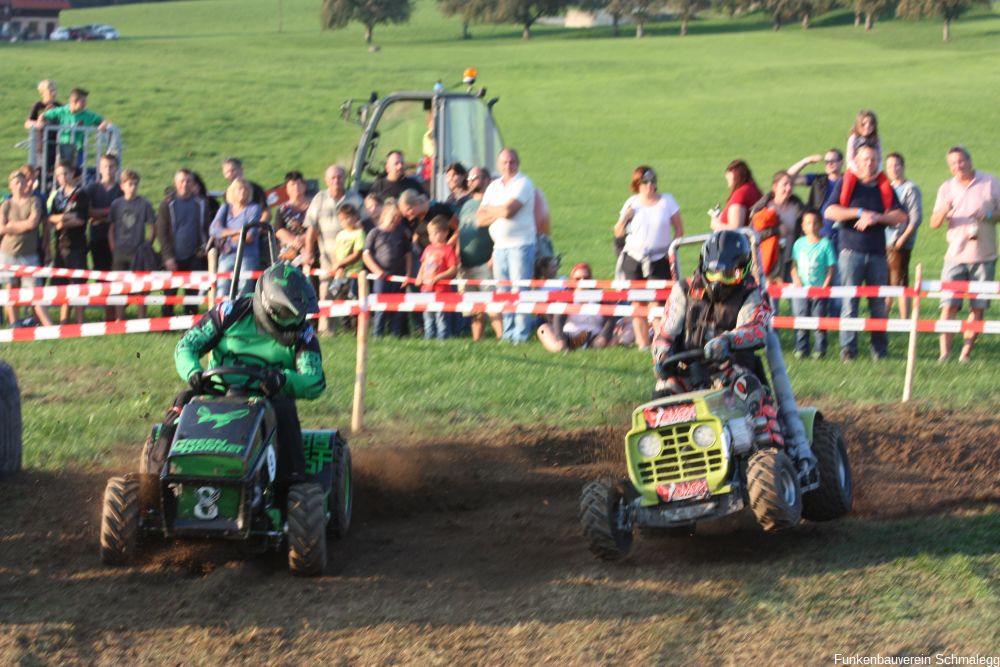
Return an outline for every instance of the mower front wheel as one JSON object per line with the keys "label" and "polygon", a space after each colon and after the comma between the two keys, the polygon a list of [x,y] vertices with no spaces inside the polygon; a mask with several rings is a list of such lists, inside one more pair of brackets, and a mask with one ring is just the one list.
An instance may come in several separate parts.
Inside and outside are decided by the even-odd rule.
{"label": "mower front wheel", "polygon": [[803,501],[803,515],[807,520],[822,521],[837,519],[849,513],[853,505],[853,482],[845,444],[840,428],[835,424],[819,420],[814,425],[812,450],[818,461],[821,486],[804,494]]}
{"label": "mower front wheel", "polygon": [[795,526],[800,522],[802,513],[802,494],[797,472],[790,458],[781,450],[765,449],[757,452],[750,460],[748,470],[748,489],[751,508],[761,527],[766,531],[775,531]]}
{"label": "mower front wheel", "polygon": [[581,496],[580,507],[581,523],[584,535],[589,541],[589,548],[599,559],[610,561],[619,560],[627,556],[630,551],[633,540],[633,529],[627,513],[625,498],[617,483],[609,479],[598,479],[590,482],[584,486]]}
{"label": "mower front wheel", "polygon": [[135,555],[139,537],[140,497],[139,482],[131,477],[113,477],[107,483],[104,495],[100,536],[100,552],[102,561],[106,564],[117,565],[129,562]]}
{"label": "mower front wheel", "polygon": [[320,575],[325,567],[327,558],[326,541],[326,512],[322,485],[311,483],[292,484],[288,492],[287,518],[288,532],[288,561],[290,570],[294,575],[309,576]]}

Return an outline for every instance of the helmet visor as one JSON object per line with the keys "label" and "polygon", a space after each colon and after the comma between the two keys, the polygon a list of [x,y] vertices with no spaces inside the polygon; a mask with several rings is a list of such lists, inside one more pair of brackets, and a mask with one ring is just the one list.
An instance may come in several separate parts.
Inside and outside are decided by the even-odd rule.
{"label": "helmet visor", "polygon": [[735,285],[741,282],[748,272],[748,267],[744,266],[730,268],[729,269],[717,271],[704,271],[704,277],[707,282],[716,283],[720,283],[726,285]]}

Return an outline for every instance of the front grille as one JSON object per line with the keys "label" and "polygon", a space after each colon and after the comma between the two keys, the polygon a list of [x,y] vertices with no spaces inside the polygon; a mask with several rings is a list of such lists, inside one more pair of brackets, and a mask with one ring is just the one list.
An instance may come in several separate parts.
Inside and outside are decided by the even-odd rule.
{"label": "front grille", "polygon": [[722,451],[717,445],[705,450],[695,446],[691,437],[695,424],[687,424],[662,428],[658,432],[663,441],[663,448],[660,456],[654,459],[638,463],[638,471],[643,484],[653,484],[670,483],[707,477],[709,473],[718,472],[724,469],[724,461]]}

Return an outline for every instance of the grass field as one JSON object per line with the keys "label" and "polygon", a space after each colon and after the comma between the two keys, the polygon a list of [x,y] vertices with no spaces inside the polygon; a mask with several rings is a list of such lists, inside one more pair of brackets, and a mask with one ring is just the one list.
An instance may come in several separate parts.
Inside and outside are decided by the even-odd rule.
{"label": "grass field", "polygon": [[[898,655],[999,653],[996,451],[1000,337],[982,338],[971,365],[935,365],[936,337],[921,338],[915,407],[900,408],[905,337],[893,335],[889,362],[787,361],[800,403],[817,405],[845,425],[858,475],[857,516],[768,538],[751,531],[640,545],[638,556],[618,568],[594,562],[586,551],[575,518],[580,482],[612,466],[589,456],[606,441],[615,450],[628,412],[650,389],[649,357],[633,349],[551,355],[534,345],[511,347],[489,342],[376,341],[370,353],[367,433],[352,439],[359,466],[360,518],[350,538],[334,546],[330,576],[308,581],[285,578],[282,566],[217,558],[209,565],[164,548],[132,568],[109,570],[96,565],[96,514],[105,477],[131,467],[143,439],[181,385],[173,370],[174,333],[12,344],[0,352],[19,374],[24,406],[26,473],[0,484],[0,500],[11,519],[0,532],[0,662],[14,664],[399,664],[832,664],[834,653]],[[856,110],[872,106],[879,114],[884,148],[903,152],[928,206],[947,173],[943,154],[954,142],[968,145],[979,168],[1000,173],[993,116],[1000,100],[1000,16],[982,10],[952,25],[953,43],[941,44],[939,22],[880,22],[871,34],[855,29],[844,12],[821,17],[807,33],[793,25],[773,34],[763,16],[696,21],[682,40],[674,23],[650,25],[644,40],[542,26],[524,43],[517,26],[473,26],[474,40],[462,42],[458,21],[441,19],[432,0],[420,0],[411,24],[375,29],[378,54],[366,51],[360,26],[326,34],[318,29],[318,0],[284,0],[284,31],[277,33],[276,3],[265,0],[199,0],[64,12],[63,24],[106,22],[122,31],[120,42],[0,44],[1,167],[12,170],[24,157],[12,149],[39,78],[91,89],[91,106],[123,126],[127,164],[143,173],[143,190],[155,199],[177,165],[191,165],[219,189],[221,158],[239,154],[253,179],[272,185],[291,167],[318,178],[326,163],[348,161],[358,130],[337,118],[343,99],[456,80],[465,66],[476,66],[489,92],[502,98],[496,109],[506,142],[521,150],[524,169],[550,197],[556,246],[570,264],[590,260],[600,278],[612,270],[610,233],[634,165],[648,161],[681,204],[688,232],[707,231],[706,209],[724,198],[723,166],[736,156],[749,160],[761,183],[805,155],[843,145]],[[347,426],[354,374],[354,341],[341,335],[322,339],[329,390],[321,400],[299,404],[305,426]],[[943,233],[923,229],[914,256],[935,278],[944,249]]]}
{"label": "grass field", "polygon": [[[442,18],[431,0],[421,0],[410,24],[375,29],[380,53],[367,52],[358,25],[338,32],[320,32],[316,0],[284,0],[284,32],[277,33],[276,3],[239,0],[201,0],[65,12],[64,23],[109,22],[124,35],[120,42],[0,44],[5,81],[0,100],[9,122],[0,125],[0,163],[13,167],[24,158],[10,146],[24,134],[19,121],[34,100],[34,85],[40,78],[55,78],[63,95],[75,84],[92,90],[90,105],[122,126],[127,147],[126,165],[139,169],[146,193],[159,194],[178,165],[189,165],[204,174],[213,190],[223,184],[218,165],[225,155],[242,155],[251,178],[272,185],[291,167],[318,178],[328,162],[349,160],[358,129],[338,119],[339,104],[348,97],[365,98],[371,92],[430,87],[435,80],[457,81],[464,67],[476,66],[490,95],[502,98],[496,110],[505,141],[521,150],[524,169],[552,200],[554,240],[569,261],[588,260],[602,276],[611,270],[610,229],[628,192],[628,177],[636,164],[649,162],[661,172],[661,188],[677,196],[689,231],[707,230],[707,208],[725,199],[724,166],[735,157],[747,158],[761,184],[803,156],[844,144],[857,109],[870,106],[878,112],[884,149],[902,151],[930,206],[938,185],[948,176],[943,153],[955,142],[968,146],[979,169],[1000,172],[989,114],[1000,103],[1000,19],[993,13],[976,13],[956,23],[952,43],[942,44],[938,21],[879,23],[871,34],[845,23],[846,13],[822,16],[808,32],[791,25],[773,34],[759,14],[736,20],[715,19],[695,22],[688,37],[676,38],[676,23],[652,25],[649,39],[611,38],[607,30],[577,31],[541,26],[530,43],[521,40],[516,26],[475,26],[472,41],[459,40],[459,22]],[[943,234],[924,229],[914,255],[935,275],[944,249]]]}
{"label": "grass field", "polygon": [[[1,44],[0,53],[8,83],[0,92],[11,122],[0,127],[0,159],[13,166],[22,158],[10,147],[21,135],[17,111],[29,107],[37,78],[52,77],[64,91],[77,84],[92,90],[91,105],[123,126],[128,145],[126,163],[143,172],[145,190],[154,197],[177,165],[187,164],[205,173],[211,187],[222,186],[218,164],[225,155],[243,155],[251,177],[270,184],[294,166],[316,177],[329,161],[347,162],[358,129],[336,117],[342,99],[453,80],[465,65],[478,66],[482,83],[503,100],[495,107],[507,142],[522,149],[524,168],[546,191],[552,201],[555,242],[570,263],[584,258],[605,276],[611,267],[610,232],[633,165],[648,161],[661,171],[661,186],[678,196],[690,232],[707,230],[706,209],[724,196],[723,167],[733,157],[746,157],[764,185],[771,171],[832,145],[841,146],[856,109],[869,106],[879,111],[884,148],[903,152],[930,209],[936,187],[947,175],[942,153],[954,142],[969,146],[979,168],[1000,172],[992,125],[982,115],[1000,101],[999,17],[982,11],[957,23],[952,44],[937,42],[937,22],[880,22],[872,33],[856,30],[842,13],[821,17],[807,33],[794,25],[774,34],[761,16],[697,21],[688,37],[677,38],[675,24],[656,24],[647,39],[612,38],[607,30],[573,31],[541,25],[527,43],[513,26],[475,26],[473,41],[458,40],[459,23],[441,18],[433,2],[419,2],[411,24],[376,29],[380,53],[368,53],[357,26],[338,32],[321,32],[313,0],[286,0],[281,34],[272,2],[199,0],[66,12],[64,23],[111,22],[124,34],[119,42]],[[619,414],[648,386],[647,358],[633,350],[551,357],[533,346],[516,349],[452,343],[439,348],[419,341],[375,345],[372,361],[371,424],[389,425],[401,415],[425,428],[474,427],[483,418],[512,424],[563,418],[594,425]],[[66,457],[98,460],[107,447],[135,440],[136,415],[156,414],[174,392],[170,336],[130,336],[116,339],[18,344],[5,351],[38,401],[28,401],[30,441],[45,442],[62,427],[62,396],[88,395],[95,402],[77,448],[28,453],[32,465],[62,465]],[[812,399],[890,403],[900,395],[905,338],[896,334],[890,364],[858,363],[847,374],[833,361],[790,364],[797,391]],[[919,400],[969,406],[998,395],[990,370],[1000,354],[1000,340],[984,336],[973,368],[937,367],[928,361],[917,372]],[[332,391],[310,414],[334,415],[346,422],[353,356],[349,340],[324,340]],[[922,229],[914,256],[935,276],[944,247],[943,233]],[[94,392],[106,372],[115,378],[114,393],[133,401],[135,415],[122,414],[119,398]],[[934,337],[923,337],[920,357],[935,358]]]}

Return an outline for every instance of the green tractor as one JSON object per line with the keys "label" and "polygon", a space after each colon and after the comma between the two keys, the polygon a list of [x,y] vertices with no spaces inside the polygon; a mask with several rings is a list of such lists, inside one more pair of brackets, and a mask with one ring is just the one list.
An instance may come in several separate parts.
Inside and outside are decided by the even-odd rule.
{"label": "green tractor", "polygon": [[[694,391],[646,402],[633,410],[631,427],[624,439],[628,477],[595,479],[584,486],[580,502],[581,525],[592,552],[604,561],[625,558],[631,549],[635,528],[648,535],[673,536],[693,535],[697,524],[750,508],[763,530],[772,531],[793,527],[803,518],[815,521],[833,520],[849,513],[853,502],[852,477],[845,444],[840,428],[813,408],[798,408],[790,387],[777,336],[771,329],[765,341],[772,388],[786,442],[784,448],[757,445],[754,421],[744,401],[722,383],[719,369],[706,361],[702,349],[683,352],[663,361],[664,365],[681,364]],[[705,242],[707,235],[676,239],[670,250],[671,264],[679,270],[677,250],[683,245]],[[758,281],[766,289],[763,276]]]}
{"label": "green tractor", "polygon": [[[338,430],[302,430],[305,479],[289,485],[277,483],[277,423],[274,409],[260,388],[267,376],[263,368],[247,366],[219,366],[203,373],[207,394],[194,397],[182,409],[175,423],[154,425],[140,457],[139,472],[109,479],[104,492],[99,551],[105,564],[123,564],[132,560],[146,537],[232,540],[243,545],[248,553],[287,548],[288,564],[292,574],[309,576],[321,574],[327,562],[327,538],[342,539],[350,528],[353,500],[351,451]],[[175,428],[164,458],[153,451],[163,430]],[[237,254],[241,255],[247,230],[262,223],[251,223],[244,229]],[[235,297],[239,268],[233,277],[231,296]],[[271,259],[276,255],[271,238]]]}

